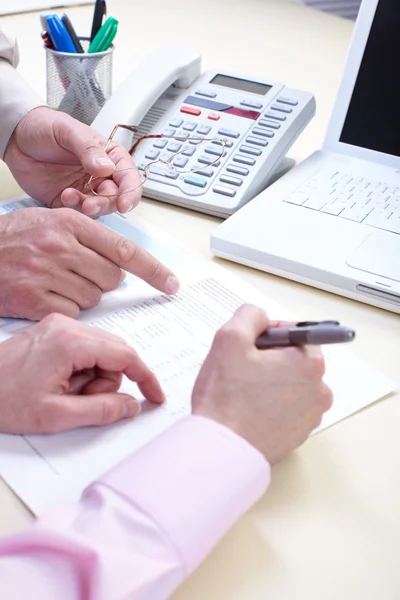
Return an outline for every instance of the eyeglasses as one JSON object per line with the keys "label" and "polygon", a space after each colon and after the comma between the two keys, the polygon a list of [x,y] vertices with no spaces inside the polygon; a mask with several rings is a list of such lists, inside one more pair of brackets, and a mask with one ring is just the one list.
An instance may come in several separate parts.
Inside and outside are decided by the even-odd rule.
{"label": "eyeglasses", "polygon": [[[133,169],[137,169],[141,178],[141,183],[134,188],[124,191],[123,194],[131,193],[143,186],[152,170],[157,165],[162,165],[165,169],[165,173],[168,178],[168,173],[184,174],[197,173],[210,168],[218,163],[225,154],[225,147],[227,140],[223,138],[211,138],[199,137],[171,136],[160,134],[154,134],[150,135],[144,135],[138,138],[129,150],[129,154],[132,154],[144,140],[156,139],[167,140],[173,140],[183,145],[176,150],[166,145],[166,151],[160,157],[150,161],[146,164],[141,164],[123,169],[119,169],[113,173],[121,172]],[[198,145],[203,145],[208,143],[213,144],[211,153],[209,148],[210,161],[200,165],[196,165],[188,170],[184,170],[186,160],[180,160],[180,157],[184,158],[189,157],[194,153],[189,150],[190,146],[185,144]],[[130,131],[134,134],[138,132],[138,126],[133,126],[117,124],[113,129],[108,139],[104,149],[107,152],[118,129],[121,128]],[[114,197],[119,194],[105,194],[96,191],[94,182],[100,179],[104,181],[105,177],[99,177],[91,176],[85,186],[91,193],[97,196]]]}

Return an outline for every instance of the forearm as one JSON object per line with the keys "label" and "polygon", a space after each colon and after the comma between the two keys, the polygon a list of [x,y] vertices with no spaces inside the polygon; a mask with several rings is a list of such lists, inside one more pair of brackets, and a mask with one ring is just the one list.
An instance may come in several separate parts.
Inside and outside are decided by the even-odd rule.
{"label": "forearm", "polygon": [[1,124],[0,131],[0,158],[4,158],[4,153],[12,133],[22,117],[35,107],[45,104],[41,98],[34,92],[23,78],[19,74],[16,69],[19,59],[17,43],[0,29],[0,120]]}
{"label": "forearm", "polygon": [[118,466],[87,490],[79,504],[64,508],[41,520],[29,531],[0,544],[0,581],[7,600],[20,599],[30,594],[43,600],[73,600],[83,597],[92,600],[118,600],[128,597],[133,600],[164,600],[200,563],[233,524],[263,493],[269,482],[269,465],[258,451],[227,429],[211,421],[198,417],[191,417],[180,422]]}

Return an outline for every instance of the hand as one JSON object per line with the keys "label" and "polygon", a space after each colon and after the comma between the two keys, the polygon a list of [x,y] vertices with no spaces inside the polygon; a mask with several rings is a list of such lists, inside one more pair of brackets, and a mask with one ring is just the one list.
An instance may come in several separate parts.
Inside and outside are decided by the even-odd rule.
{"label": "hand", "polygon": [[269,327],[281,325],[277,323],[269,323],[267,316],[261,309],[247,305],[240,308],[233,317],[217,334],[209,354],[204,363],[194,387],[192,401],[194,413],[213,419],[225,425],[240,435],[262,452],[271,464],[275,463],[304,442],[312,431],[320,424],[323,413],[332,406],[332,393],[322,380],[324,373],[324,361],[320,350],[315,347],[258,350],[255,345],[256,338]]}
{"label": "hand", "polygon": [[0,217],[0,316],[39,320],[53,311],[77,318],[80,309],[88,309],[98,304],[103,293],[117,287],[124,275],[123,269],[139,277],[158,289],[171,295],[179,289],[179,283],[173,273],[139,246],[99,223],[75,211],[66,208],[55,210],[43,208],[29,208],[16,211]]}
{"label": "hand", "polygon": [[[51,208],[66,206],[77,209],[89,216],[100,216],[117,210],[122,214],[137,206],[141,195],[140,177],[128,152],[116,143],[112,143],[107,153],[104,150],[106,139],[88,126],[83,124],[66,114],[46,107],[38,107],[29,112],[22,118],[11,137],[6,149],[4,159],[16,180],[27,194]],[[101,178],[94,181],[95,191],[101,194],[118,194],[110,198],[92,195],[85,187],[90,175]],[[116,172],[122,169],[129,169],[121,172]],[[137,188],[134,192],[128,191]]]}
{"label": "hand", "polygon": [[136,416],[141,408],[136,399],[126,394],[118,393],[123,374],[137,383],[144,396],[151,402],[160,404],[164,401],[164,396],[158,381],[155,376],[132,349],[121,339],[105,331],[74,321],[63,316],[54,314],[10,339],[0,344],[0,367],[2,384],[0,390],[0,432],[19,434],[54,433],[84,426],[103,425]]}

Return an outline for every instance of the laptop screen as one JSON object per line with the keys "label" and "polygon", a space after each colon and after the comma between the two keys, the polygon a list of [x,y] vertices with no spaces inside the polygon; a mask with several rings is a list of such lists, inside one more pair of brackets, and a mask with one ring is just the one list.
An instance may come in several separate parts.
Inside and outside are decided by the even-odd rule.
{"label": "laptop screen", "polygon": [[341,134],[340,141],[352,145],[400,157],[400,0],[380,0],[377,7],[373,23],[370,32]]}

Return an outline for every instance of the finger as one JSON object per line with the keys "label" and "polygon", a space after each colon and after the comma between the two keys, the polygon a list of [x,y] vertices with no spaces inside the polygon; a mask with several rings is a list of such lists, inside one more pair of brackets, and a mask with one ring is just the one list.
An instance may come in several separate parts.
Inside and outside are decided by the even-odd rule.
{"label": "finger", "polygon": [[52,277],[49,283],[49,291],[54,293],[73,302],[81,309],[89,309],[95,306],[100,302],[102,295],[102,289],[87,279],[71,271],[66,270],[62,272],[57,272],[57,276],[52,276]]}
{"label": "finger", "polygon": [[126,275],[115,263],[102,256],[90,249],[82,245],[77,245],[77,249],[70,254],[68,268],[77,275],[95,285],[103,292],[114,290]]}
{"label": "finger", "polygon": [[119,212],[124,213],[134,208],[139,202],[141,195],[143,182],[142,177],[137,169],[133,160],[126,149],[118,145],[111,150],[109,154],[116,166],[116,169],[113,174],[113,179],[118,187],[119,196],[117,200]]}
{"label": "finger", "polygon": [[96,222],[89,219],[79,221],[79,226],[75,233],[76,237],[80,243],[113,262],[123,269],[137,276],[145,281],[155,288],[169,294],[173,294],[177,292],[179,288],[179,282],[175,275],[170,270],[154,257],[141,247],[128,239]]}
{"label": "finger", "polygon": [[254,344],[256,338],[268,328],[269,324],[269,320],[265,311],[259,307],[248,304],[244,304],[237,309],[224,328],[231,328],[239,332],[240,332],[242,340],[247,340],[249,343]]}
{"label": "finger", "polygon": [[55,132],[55,137],[62,147],[76,155],[87,172],[94,176],[106,177],[111,175],[115,170],[115,164],[105,151],[106,139],[92,129],[88,126],[73,119],[67,118],[57,121],[54,126]]}
{"label": "finger", "polygon": [[80,310],[79,306],[74,302],[53,292],[48,291],[41,297],[39,301],[31,304],[27,309],[26,314],[26,318],[35,321],[39,321],[45,317],[53,313],[58,313],[66,316],[75,319],[79,316]]}
{"label": "finger", "polygon": [[46,414],[41,418],[44,425],[45,433],[54,433],[87,426],[99,426],[116,422],[125,419],[135,417],[140,411],[140,405],[138,401],[127,394],[111,393],[104,394],[82,395],[76,396],[72,395],[58,396],[53,397],[46,410]]}
{"label": "finger", "polygon": [[115,212],[117,209],[117,196],[110,197],[96,196],[90,193],[87,194],[73,188],[66,188],[61,195],[61,203],[68,208],[72,208],[90,217],[97,217],[106,215]]}
{"label": "finger", "polygon": [[108,393],[117,393],[121,385],[122,379],[122,374],[113,372],[103,372],[103,374],[98,373],[96,377],[87,383],[81,393],[88,395]]}
{"label": "finger", "polygon": [[111,371],[122,374],[123,373],[131,380],[137,383],[146,398],[151,402],[160,403],[164,401],[164,395],[160,385],[155,375],[149,368],[140,358],[134,350],[127,345],[123,345],[110,340],[103,340],[100,345],[97,339],[74,335],[70,339],[68,348],[71,359],[71,373],[93,367],[94,366],[105,371]]}

